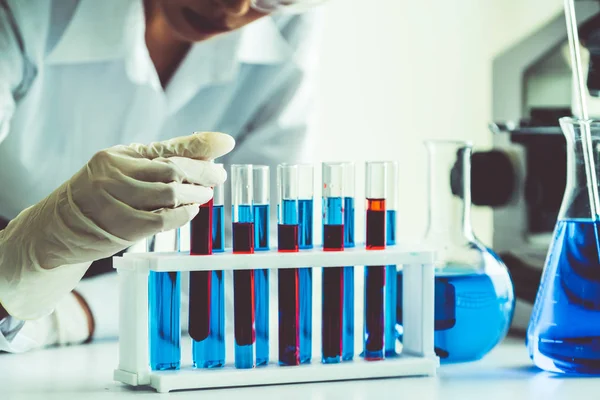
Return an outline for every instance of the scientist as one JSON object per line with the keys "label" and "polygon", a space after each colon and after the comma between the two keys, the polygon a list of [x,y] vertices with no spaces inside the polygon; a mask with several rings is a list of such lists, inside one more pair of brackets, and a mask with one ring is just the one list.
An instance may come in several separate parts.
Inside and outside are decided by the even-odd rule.
{"label": "scientist", "polygon": [[[115,326],[103,327],[104,318],[116,322],[116,280],[78,283],[92,264],[106,268],[106,259],[147,236],[186,224],[212,195],[211,186],[225,182],[226,172],[210,162],[278,164],[302,159],[307,138],[307,119],[310,101],[308,88],[316,13],[290,13],[286,10],[304,10],[319,0],[0,0],[0,230],[0,285],[0,350],[17,352],[52,344],[82,343],[92,337],[94,330],[100,337]],[[180,137],[200,129],[207,132]]]}

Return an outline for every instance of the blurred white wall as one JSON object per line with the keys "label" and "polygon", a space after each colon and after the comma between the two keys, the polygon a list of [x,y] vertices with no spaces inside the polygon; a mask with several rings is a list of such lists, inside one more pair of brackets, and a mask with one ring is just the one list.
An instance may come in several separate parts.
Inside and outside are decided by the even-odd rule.
{"label": "blurred white wall", "polygon": [[[429,138],[446,138],[472,140],[478,149],[488,148],[493,140],[486,126],[491,117],[491,63],[494,56],[562,11],[562,0],[427,0],[419,1],[391,0],[331,0],[325,7],[325,27],[320,50],[317,98],[318,108],[315,124],[319,147],[315,160],[344,160],[395,159],[400,162],[401,191],[399,228],[402,236],[408,238],[422,236],[426,221],[425,154],[422,141]],[[492,220],[489,209],[476,209],[473,216],[475,233],[486,243],[491,244]],[[361,170],[358,190],[363,189]],[[362,224],[357,229],[357,235],[362,234]]]}

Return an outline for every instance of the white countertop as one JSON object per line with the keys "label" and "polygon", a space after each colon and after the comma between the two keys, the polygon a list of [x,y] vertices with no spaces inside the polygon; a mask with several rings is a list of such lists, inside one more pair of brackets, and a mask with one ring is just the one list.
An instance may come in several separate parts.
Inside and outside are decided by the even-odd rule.
{"label": "white countertop", "polygon": [[426,400],[433,399],[464,400],[468,399],[501,400],[571,399],[580,400],[600,398],[600,378],[576,378],[557,376],[540,371],[531,364],[522,340],[509,339],[482,360],[474,363],[441,366],[436,378],[410,378],[256,387],[195,391],[174,392],[167,394],[159,394],[148,388],[132,388],[112,381],[113,370],[117,364],[117,344],[113,342],[96,343],[88,345],[51,349],[24,354],[0,354],[0,400],[43,399],[80,400],[107,399],[155,399],[170,396],[174,398],[212,400],[242,399],[246,400],[275,398],[288,400],[301,399],[403,399],[412,398]]}

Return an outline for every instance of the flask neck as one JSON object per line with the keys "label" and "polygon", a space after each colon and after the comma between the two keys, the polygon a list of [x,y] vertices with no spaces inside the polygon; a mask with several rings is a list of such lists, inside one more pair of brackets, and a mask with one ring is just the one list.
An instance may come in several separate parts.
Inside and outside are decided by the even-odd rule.
{"label": "flask neck", "polygon": [[428,176],[428,222],[425,241],[429,243],[458,243],[474,240],[471,223],[471,205],[470,164],[472,149],[470,144],[465,142],[443,141],[426,141],[428,156],[429,171]]}
{"label": "flask neck", "polygon": [[[600,175],[600,160],[597,149],[600,149],[600,127],[597,122],[588,122],[564,117],[560,122],[566,141],[567,168],[566,173],[566,184],[562,203],[558,219],[570,218],[577,219],[594,219],[592,204],[598,196],[598,179]],[[586,157],[590,153],[593,161],[593,170],[587,170]],[[588,130],[591,140],[591,149],[584,137],[584,129]],[[590,178],[596,179],[596,185],[594,185]],[[600,207],[596,204],[596,212],[600,211]]]}

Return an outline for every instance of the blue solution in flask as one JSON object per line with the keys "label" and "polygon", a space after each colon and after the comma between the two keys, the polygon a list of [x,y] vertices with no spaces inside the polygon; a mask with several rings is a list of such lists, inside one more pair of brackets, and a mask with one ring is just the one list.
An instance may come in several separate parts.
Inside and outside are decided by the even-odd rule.
{"label": "blue solution in flask", "polygon": [[[513,287],[508,270],[500,258],[476,239],[471,223],[471,161],[472,145],[466,141],[426,141],[429,169],[428,226],[423,245],[438,251],[435,267],[434,292],[434,348],[442,363],[466,362],[480,359],[499,343],[507,334],[512,318],[515,301]],[[399,270],[397,276],[397,324],[398,340],[403,341],[403,271]]]}
{"label": "blue solution in flask", "polygon": [[[505,337],[511,321],[514,304],[513,290],[507,287],[508,273],[500,270],[496,275],[474,271],[467,265],[449,265],[436,271],[435,282],[435,324],[434,343],[435,351],[442,363],[466,362],[481,359]],[[401,269],[397,275],[397,327],[398,339],[402,341],[403,326],[402,293],[403,276]],[[491,253],[488,257],[494,258]]]}
{"label": "blue solution in flask", "polygon": [[532,315],[527,337],[529,353],[536,365],[548,371],[600,375],[600,294],[599,223],[588,219],[563,219],[557,223]]}
{"label": "blue solution in flask", "polygon": [[591,202],[589,190],[599,182],[590,182],[591,170],[587,170],[586,165],[595,167],[596,178],[600,176],[600,163],[594,157],[595,165],[589,165],[586,161],[586,143],[591,140],[591,151],[600,147],[600,125],[597,120],[587,121],[564,117],[559,121],[566,140],[567,170],[564,196],[533,309],[527,333],[527,344],[529,353],[534,363],[544,370],[562,373],[600,375],[600,222],[597,215],[591,215],[599,212]]}

